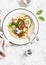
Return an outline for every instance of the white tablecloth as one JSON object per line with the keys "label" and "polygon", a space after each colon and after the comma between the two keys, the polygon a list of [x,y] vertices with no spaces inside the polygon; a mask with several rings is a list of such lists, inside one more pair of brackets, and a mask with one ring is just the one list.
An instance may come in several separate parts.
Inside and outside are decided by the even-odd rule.
{"label": "white tablecloth", "polygon": [[[38,42],[34,41],[35,42],[31,45],[23,46],[14,46],[10,47],[10,46],[5,48],[6,53],[6,57],[0,60],[0,65],[46,65],[46,62],[43,56],[42,51],[44,51],[45,53],[46,49],[46,20],[43,22],[39,20],[39,35],[38,33],[39,41]],[[21,7],[22,8],[19,4],[19,0],[0,0],[0,8],[2,11],[0,15],[1,20],[3,20],[4,16],[10,11],[13,9],[20,8]],[[46,0],[31,0],[30,6],[29,6],[25,8],[29,10],[32,11],[36,16],[36,12],[41,9],[43,10],[42,16],[46,19]],[[30,48],[31,48],[32,52],[32,55],[28,56],[27,57],[23,56],[24,51]],[[24,8],[26,7],[22,7]],[[38,44],[39,44],[39,45],[38,46]]]}

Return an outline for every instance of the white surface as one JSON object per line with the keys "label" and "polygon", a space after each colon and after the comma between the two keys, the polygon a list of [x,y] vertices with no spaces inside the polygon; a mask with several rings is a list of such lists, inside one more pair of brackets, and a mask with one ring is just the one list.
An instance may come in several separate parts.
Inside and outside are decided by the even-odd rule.
{"label": "white surface", "polygon": [[[46,65],[46,62],[44,61],[43,54],[42,55],[41,50],[45,52],[46,50],[46,21],[44,22],[39,21],[39,25],[40,29],[39,30],[39,34],[38,35],[40,40],[37,42],[33,42],[35,43],[30,46],[29,45],[25,46],[20,46],[16,47],[18,46],[11,47],[7,47],[6,50],[6,57],[4,59],[0,60],[0,65],[24,65],[25,62],[25,65]],[[18,1],[19,0],[0,0],[0,8],[2,11],[1,18],[2,20],[7,13],[8,12],[13,9],[19,8],[20,7]],[[28,9],[34,13],[34,14],[38,11],[36,10],[42,9],[43,11],[42,16],[44,16],[46,20],[46,0],[41,1],[43,0],[31,0],[31,2],[30,6],[27,7],[27,9]],[[29,48],[31,48],[32,52],[32,55],[27,57],[23,57],[23,55],[24,51],[28,49]],[[40,48],[38,45],[39,42]]]}

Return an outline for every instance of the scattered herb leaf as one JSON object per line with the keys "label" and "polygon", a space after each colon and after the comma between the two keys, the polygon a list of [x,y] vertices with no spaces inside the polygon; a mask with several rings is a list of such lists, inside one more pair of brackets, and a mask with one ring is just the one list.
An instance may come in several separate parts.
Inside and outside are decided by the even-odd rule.
{"label": "scattered herb leaf", "polygon": [[36,14],[38,15],[42,14],[43,11],[42,10],[38,10]]}
{"label": "scattered herb leaf", "polygon": [[44,17],[40,16],[38,17],[41,21],[45,21]]}

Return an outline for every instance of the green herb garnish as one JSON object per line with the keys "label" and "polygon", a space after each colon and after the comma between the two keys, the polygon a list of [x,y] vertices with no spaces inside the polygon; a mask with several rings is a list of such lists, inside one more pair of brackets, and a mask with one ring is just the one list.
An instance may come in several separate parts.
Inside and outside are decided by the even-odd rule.
{"label": "green herb garnish", "polygon": [[12,25],[12,29],[15,30],[16,29],[16,25]]}
{"label": "green herb garnish", "polygon": [[22,31],[23,34],[28,33],[26,31]]}
{"label": "green herb garnish", "polygon": [[15,30],[11,31],[15,34],[17,34],[17,31]]}
{"label": "green herb garnish", "polygon": [[23,21],[22,20],[18,20],[18,22],[16,24],[17,27],[20,28],[21,24]]}
{"label": "green herb garnish", "polygon": [[14,24],[12,22],[8,24],[8,27],[10,27]]}
{"label": "green herb garnish", "polygon": [[41,10],[37,11],[36,15],[37,14],[38,15],[42,14],[42,12],[44,11]]}
{"label": "green herb garnish", "polygon": [[44,17],[40,16],[38,17],[41,21],[45,21]]}

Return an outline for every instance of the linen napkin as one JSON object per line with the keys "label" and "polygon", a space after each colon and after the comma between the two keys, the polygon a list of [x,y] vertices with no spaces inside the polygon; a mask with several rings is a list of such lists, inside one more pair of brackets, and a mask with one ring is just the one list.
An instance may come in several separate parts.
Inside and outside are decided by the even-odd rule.
{"label": "linen napkin", "polygon": [[4,56],[5,58],[5,47],[4,44],[5,46],[4,40],[1,34],[1,31],[0,34],[0,58],[1,60]]}

